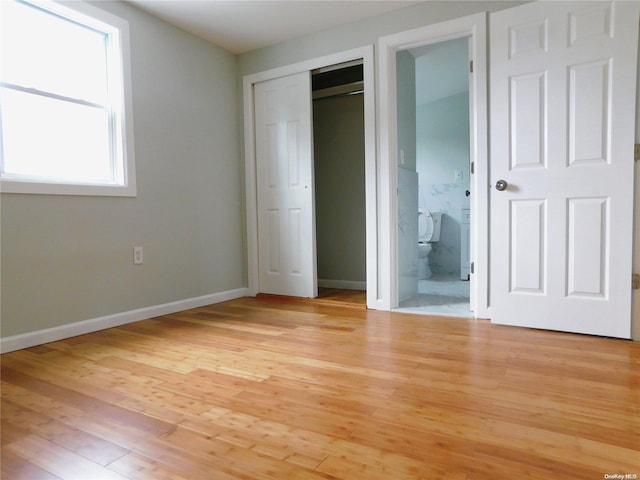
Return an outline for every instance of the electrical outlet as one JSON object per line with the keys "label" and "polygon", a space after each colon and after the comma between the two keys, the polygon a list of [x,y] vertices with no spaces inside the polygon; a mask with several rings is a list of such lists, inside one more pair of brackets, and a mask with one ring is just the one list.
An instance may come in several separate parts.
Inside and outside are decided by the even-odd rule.
{"label": "electrical outlet", "polygon": [[137,265],[142,264],[144,259],[143,254],[143,247],[141,246],[135,246],[133,249],[133,263]]}

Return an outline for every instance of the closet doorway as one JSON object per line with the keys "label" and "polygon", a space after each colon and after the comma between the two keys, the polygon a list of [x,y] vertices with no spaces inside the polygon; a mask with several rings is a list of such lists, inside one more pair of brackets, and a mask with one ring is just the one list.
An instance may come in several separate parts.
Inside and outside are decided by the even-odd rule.
{"label": "closet doorway", "polygon": [[[243,80],[245,115],[245,165],[246,181],[248,274],[249,294],[270,293],[293,296],[314,297],[316,292],[299,294],[286,289],[295,282],[282,282],[285,288],[275,292],[268,292],[268,278],[272,273],[275,278],[284,271],[292,280],[296,274],[301,282],[326,285],[343,289],[366,288],[367,308],[379,308],[377,196],[373,47],[364,47],[246,76]],[[296,96],[305,92],[309,108],[313,104],[311,82],[312,76],[359,65],[363,75],[362,93],[357,93],[363,100],[360,109],[363,128],[364,172],[360,163],[361,176],[357,186],[350,184],[344,193],[358,191],[361,200],[364,187],[364,208],[355,207],[361,210],[360,229],[364,220],[365,241],[344,238],[337,252],[343,259],[335,260],[321,244],[321,266],[328,258],[327,269],[317,273],[316,238],[316,187],[313,166],[314,142],[319,148],[324,142],[313,139],[313,132],[304,127],[305,122],[294,120],[314,113],[299,103],[302,117],[280,118],[272,124],[260,111],[289,111],[293,102],[285,95],[271,94],[272,86],[291,84],[297,76],[306,75],[309,84],[298,86]],[[287,204],[286,194],[281,203],[276,199],[268,206],[265,197],[277,194],[272,179],[282,179],[275,183],[298,186],[311,194],[311,209],[304,203],[299,206]],[[327,206],[322,197],[337,197],[329,191],[325,196],[325,187],[320,187],[321,197],[319,208],[335,212],[328,215],[332,238],[347,235],[339,232],[336,211],[349,210],[344,202]],[[351,271],[358,271],[357,275],[348,275],[329,268],[334,263],[345,264],[345,254],[352,259]],[[311,168],[313,173],[310,181],[288,182],[287,175]],[[312,250],[312,262],[295,262],[298,251],[305,252],[308,246]],[[312,229],[290,228],[297,222],[286,221],[294,214],[303,226],[311,222]],[[304,133],[313,140],[300,148],[300,142],[291,140]],[[336,132],[329,136],[328,144],[338,144]],[[338,177],[346,176],[343,164],[338,170]],[[364,277],[362,279],[362,254],[365,258]],[[302,265],[299,270],[287,269],[290,265]],[[328,183],[335,184],[335,175]],[[300,246],[291,250],[288,245]],[[358,241],[359,246],[350,249]],[[328,243],[321,238],[320,243]]]}
{"label": "closet doorway", "polygon": [[328,299],[332,302],[366,306],[366,220],[365,165],[364,85],[362,60],[320,68],[312,72],[314,168],[318,294],[321,300]]}

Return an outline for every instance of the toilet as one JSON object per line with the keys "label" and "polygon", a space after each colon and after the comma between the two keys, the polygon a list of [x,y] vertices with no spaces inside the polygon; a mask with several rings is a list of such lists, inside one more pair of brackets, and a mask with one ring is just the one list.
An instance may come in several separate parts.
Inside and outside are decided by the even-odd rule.
{"label": "toilet", "polygon": [[418,215],[418,245],[419,267],[419,279],[428,279],[431,275],[428,256],[432,248],[432,243],[439,241],[440,237],[441,227],[442,213],[438,212],[431,212],[427,209],[419,208]]}

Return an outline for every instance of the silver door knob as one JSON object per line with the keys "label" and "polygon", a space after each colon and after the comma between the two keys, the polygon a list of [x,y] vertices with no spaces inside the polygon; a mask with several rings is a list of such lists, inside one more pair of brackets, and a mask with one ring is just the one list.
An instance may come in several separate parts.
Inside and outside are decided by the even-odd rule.
{"label": "silver door knob", "polygon": [[499,191],[503,191],[507,189],[508,183],[504,180],[498,180],[495,185],[495,188]]}

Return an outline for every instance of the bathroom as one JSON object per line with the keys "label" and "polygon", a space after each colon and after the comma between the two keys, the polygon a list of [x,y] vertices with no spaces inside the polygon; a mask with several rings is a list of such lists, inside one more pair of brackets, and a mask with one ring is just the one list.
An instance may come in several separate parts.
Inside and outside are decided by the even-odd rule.
{"label": "bathroom", "polygon": [[397,55],[398,131],[398,295],[400,310],[466,317],[472,316],[470,309],[469,253],[470,241],[470,194],[469,83],[469,54],[468,37],[399,51]]}

